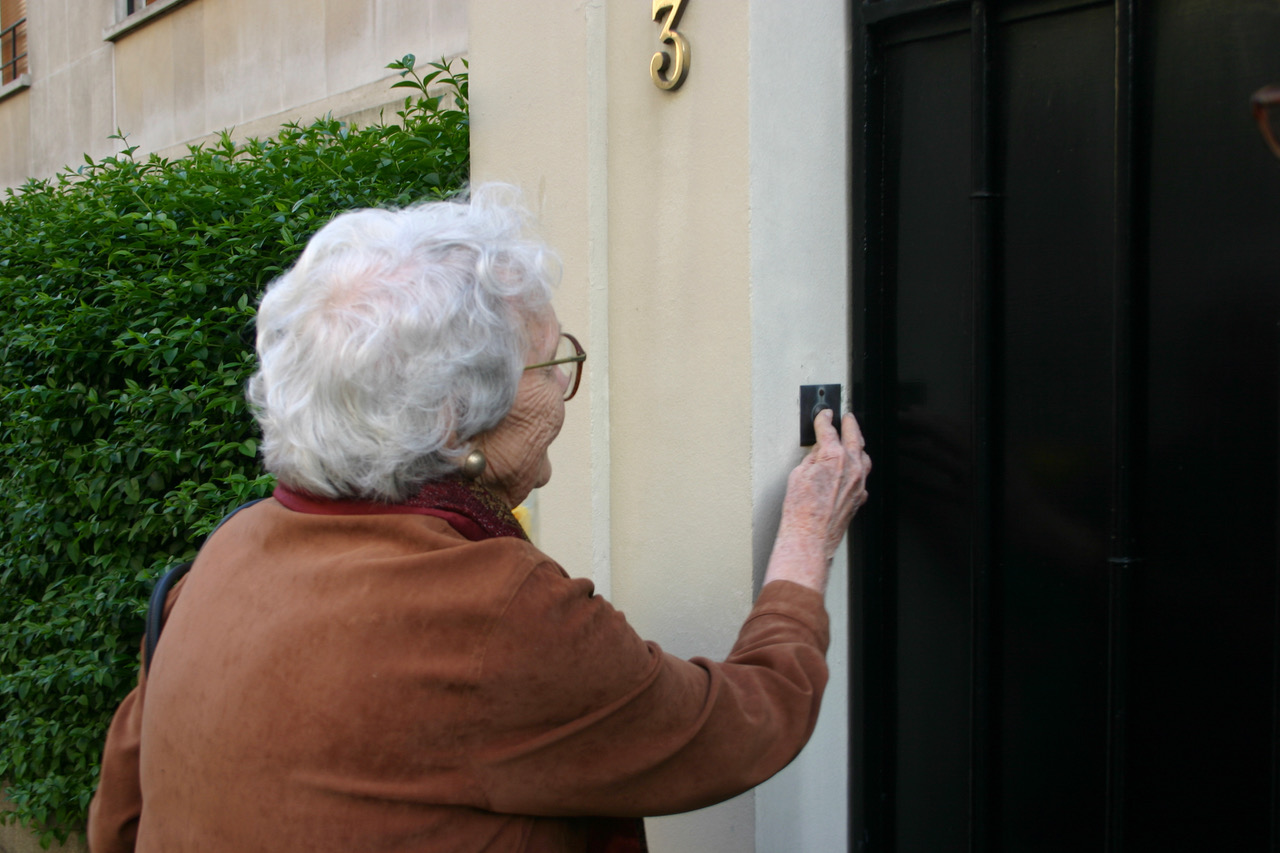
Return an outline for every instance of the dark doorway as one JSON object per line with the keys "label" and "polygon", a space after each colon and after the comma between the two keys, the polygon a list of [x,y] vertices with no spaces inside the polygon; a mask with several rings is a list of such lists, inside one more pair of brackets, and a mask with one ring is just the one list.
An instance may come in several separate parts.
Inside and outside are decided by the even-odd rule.
{"label": "dark doorway", "polygon": [[1280,6],[1271,0],[1162,0],[1155,2],[873,0],[855,3],[855,398],[876,464],[876,495],[857,531],[853,835],[855,850],[912,853],[963,851],[1280,851],[1278,486],[1280,482],[1280,167],[1250,120],[1250,95],[1280,78]]}

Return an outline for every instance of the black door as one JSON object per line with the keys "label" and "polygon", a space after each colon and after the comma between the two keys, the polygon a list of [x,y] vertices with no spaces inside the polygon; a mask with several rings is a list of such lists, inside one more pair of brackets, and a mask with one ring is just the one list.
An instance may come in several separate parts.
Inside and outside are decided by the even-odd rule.
{"label": "black door", "polygon": [[1251,121],[1249,95],[1280,78],[1280,5],[1272,0],[1121,0],[1114,2],[855,0],[855,396],[876,465],[873,501],[858,529],[855,594],[854,847],[866,851],[1280,851],[1278,480],[1277,412],[1280,393],[1280,166]]}

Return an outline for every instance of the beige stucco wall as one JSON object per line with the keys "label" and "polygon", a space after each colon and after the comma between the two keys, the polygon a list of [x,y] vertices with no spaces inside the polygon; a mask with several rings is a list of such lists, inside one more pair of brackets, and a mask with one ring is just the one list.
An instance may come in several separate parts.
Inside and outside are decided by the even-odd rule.
{"label": "beige stucco wall", "polygon": [[0,186],[16,186],[33,176],[48,176],[67,165],[81,163],[85,152],[97,158],[117,149],[108,137],[113,131],[111,44],[102,41],[102,30],[113,14],[114,0],[45,0],[28,3],[27,20],[29,74],[32,86],[0,101]]}
{"label": "beige stucco wall", "polygon": [[0,186],[16,186],[30,176],[48,177],[65,166],[80,164],[86,152],[96,159],[120,149],[121,144],[108,138],[119,127],[143,153],[183,154],[188,143],[205,141],[222,129],[234,129],[236,137],[269,136],[286,120],[309,121],[326,113],[372,122],[383,105],[391,119],[404,94],[388,88],[395,76],[384,65],[411,52],[421,63],[466,51],[466,5],[458,0],[190,0],[109,42],[103,36],[118,25],[118,0],[41,0],[28,4],[30,88],[0,102]]}
{"label": "beige stucco wall", "polygon": [[[470,0],[474,180],[506,180],[522,187],[547,240],[561,251],[565,271],[556,304],[566,329],[580,333],[590,353],[584,390],[570,405],[566,428],[553,448],[554,480],[536,496],[535,521],[539,543],[575,574],[591,575],[641,633],[679,655],[722,655],[729,649],[766,563],[787,473],[798,460],[798,385],[806,382],[848,382],[849,352],[847,29],[842,1],[812,0],[801,14],[782,0],[689,0],[681,25],[693,48],[689,81],[675,93],[656,89],[647,73],[659,32],[645,5],[550,0],[536,4]],[[834,626],[833,674],[816,737],[793,765],[761,789],[702,812],[647,821],[654,852],[847,850],[848,585],[840,574],[828,598]]]}

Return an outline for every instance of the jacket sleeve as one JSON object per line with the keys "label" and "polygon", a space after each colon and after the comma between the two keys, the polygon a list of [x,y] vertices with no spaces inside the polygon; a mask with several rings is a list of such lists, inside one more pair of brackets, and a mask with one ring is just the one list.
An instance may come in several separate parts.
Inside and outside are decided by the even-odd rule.
{"label": "jacket sleeve", "polygon": [[[145,667],[140,665],[138,685],[127,695],[115,712],[108,731],[102,759],[98,785],[89,807],[87,831],[88,846],[91,853],[131,853],[135,849],[142,804],[139,763],[142,720],[146,682]],[[186,581],[183,577],[171,590],[165,604],[164,617],[168,616]]]}
{"label": "jacket sleeve", "polygon": [[492,634],[485,653],[471,754],[478,783],[488,798],[482,807],[501,812],[549,816],[586,815],[646,816],[695,809],[732,797],[764,781],[792,760],[813,732],[826,679],[827,616],[819,593],[786,581],[766,585],[725,662],[677,659],[638,637],[620,613],[593,592],[590,581],[569,579],[555,564],[542,564],[527,577]]}
{"label": "jacket sleeve", "polygon": [[139,754],[145,675],[140,673],[139,684],[126,697],[116,711],[109,727],[103,754],[98,785],[89,807],[87,834],[90,853],[131,853],[135,847],[142,802],[139,773]]}

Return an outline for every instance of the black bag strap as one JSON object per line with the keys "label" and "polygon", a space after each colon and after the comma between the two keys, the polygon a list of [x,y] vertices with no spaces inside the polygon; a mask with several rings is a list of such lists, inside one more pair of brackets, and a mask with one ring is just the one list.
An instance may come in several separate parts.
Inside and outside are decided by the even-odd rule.
{"label": "black bag strap", "polygon": [[[164,609],[169,594],[173,588],[188,572],[193,564],[189,561],[172,567],[161,578],[153,589],[148,603],[144,633],[144,645],[143,664],[144,672],[149,675],[150,666],[165,622]],[[209,534],[205,541],[210,537],[238,512],[263,500],[259,498],[245,503],[230,511]]]}
{"label": "black bag strap", "polygon": [[143,663],[144,671],[149,675],[150,664],[155,652],[159,637],[164,625],[164,607],[170,591],[189,570],[192,562],[185,562],[170,568],[155,585],[148,603],[145,626]]}

